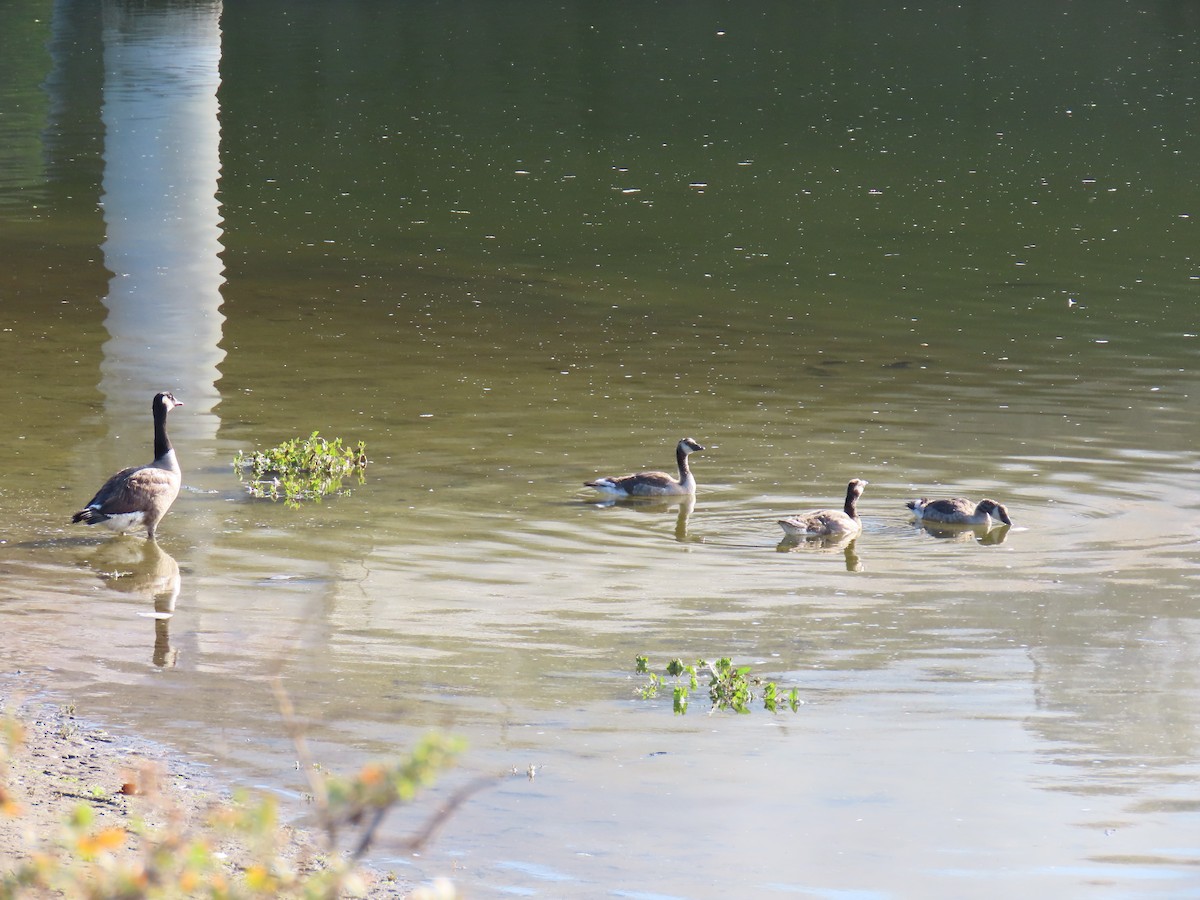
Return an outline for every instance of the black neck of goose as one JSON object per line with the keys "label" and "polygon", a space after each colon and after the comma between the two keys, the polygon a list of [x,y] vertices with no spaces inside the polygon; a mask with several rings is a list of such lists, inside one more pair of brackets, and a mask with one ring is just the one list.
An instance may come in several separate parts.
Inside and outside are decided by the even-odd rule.
{"label": "black neck of goose", "polygon": [[681,482],[686,477],[689,471],[688,458],[688,454],[683,445],[677,446],[677,463]]}
{"label": "black neck of goose", "polygon": [[853,487],[849,487],[847,494],[844,507],[845,513],[852,519],[858,519],[856,508],[857,497]]}
{"label": "black neck of goose", "polygon": [[163,458],[173,449],[166,430],[167,409],[165,405],[156,405],[153,411],[154,427],[154,451],[156,460]]}

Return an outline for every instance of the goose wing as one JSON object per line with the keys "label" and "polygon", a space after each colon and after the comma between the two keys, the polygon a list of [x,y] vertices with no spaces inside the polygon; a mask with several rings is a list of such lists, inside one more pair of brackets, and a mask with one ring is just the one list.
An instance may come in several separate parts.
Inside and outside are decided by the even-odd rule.
{"label": "goose wing", "polygon": [[584,484],[586,486],[622,492],[633,495],[645,493],[653,493],[678,486],[678,482],[667,473],[658,471],[649,471],[632,474],[598,479]]}
{"label": "goose wing", "polygon": [[952,498],[950,499],[940,499],[929,501],[925,504],[925,514],[933,513],[939,516],[953,517],[958,516],[969,516],[975,513],[976,505],[966,498]]}
{"label": "goose wing", "polygon": [[177,473],[151,465],[124,469],[109,478],[85,508],[94,508],[104,515],[111,516],[141,511],[158,498],[169,497],[172,501],[179,492],[180,480]]}

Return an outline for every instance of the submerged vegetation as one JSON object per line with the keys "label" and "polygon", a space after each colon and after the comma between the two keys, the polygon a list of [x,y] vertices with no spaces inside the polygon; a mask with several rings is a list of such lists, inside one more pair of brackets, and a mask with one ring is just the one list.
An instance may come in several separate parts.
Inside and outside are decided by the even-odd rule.
{"label": "submerged vegetation", "polygon": [[647,682],[638,692],[643,699],[655,699],[671,678],[674,713],[686,714],[690,697],[700,686],[700,674],[706,671],[709,675],[708,694],[711,704],[710,712],[729,710],[739,713],[749,713],[756,699],[761,699],[765,709],[772,712],[788,706],[794,713],[801,704],[797,688],[781,691],[774,682],[766,681],[751,675],[749,666],[735,667],[730,658],[724,657],[711,664],[701,658],[692,665],[685,664],[678,658],[670,661],[665,668],[665,676],[650,671],[647,656],[636,656],[636,674],[647,675]]}
{"label": "submerged vegetation", "polygon": [[252,496],[274,501],[282,499],[289,507],[296,508],[305,500],[320,501],[324,496],[341,490],[343,478],[357,476],[359,483],[363,483],[367,461],[364,442],[354,446],[344,445],[341,438],[326,440],[315,431],[307,438],[289,440],[267,451],[255,451],[249,454],[238,451],[233,460],[235,471]]}

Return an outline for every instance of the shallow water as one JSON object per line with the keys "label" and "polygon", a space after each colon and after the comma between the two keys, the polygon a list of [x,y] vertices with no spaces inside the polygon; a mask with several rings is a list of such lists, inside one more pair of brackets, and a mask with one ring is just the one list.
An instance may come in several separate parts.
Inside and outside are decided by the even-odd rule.
{"label": "shallow water", "polygon": [[[309,725],[316,759],[337,770],[398,751],[431,726],[466,736],[471,748],[439,795],[482,773],[511,773],[463,806],[419,858],[381,848],[379,861],[419,878],[448,873],[473,896],[1040,896],[1185,897],[1200,891],[1197,774],[1197,344],[1195,30],[1179,4],[1104,4],[1102,11],[839,8],[751,13],[699,6],[684,24],[656,9],[569,6],[554,18],[533,7],[343,8],[336,20],[314,5],[162,4],[154,8],[17,3],[0,29],[11,71],[0,105],[12,127],[0,141],[0,235],[7,261],[0,339],[10,375],[1,443],[0,645],[6,669],[36,671],[53,698],[210,762],[218,776],[300,800],[303,785],[270,688],[278,675]],[[149,455],[149,398],[166,387],[186,403],[170,420],[186,484],[154,547],[65,525],[107,473]],[[298,511],[247,499],[231,471],[232,454],[314,431],[368,443],[368,480],[345,495]],[[640,700],[635,655],[733,659],[803,696],[796,714],[671,714],[669,697]],[[668,466],[680,436],[698,439],[696,504],[603,504],[581,485],[597,475]],[[867,478],[863,535],[842,546],[781,545],[779,516],[840,503],[849,477]],[[933,533],[909,522],[903,501],[919,495],[993,496],[1011,509],[1013,529]],[[395,817],[389,834],[407,834],[425,808]]]}

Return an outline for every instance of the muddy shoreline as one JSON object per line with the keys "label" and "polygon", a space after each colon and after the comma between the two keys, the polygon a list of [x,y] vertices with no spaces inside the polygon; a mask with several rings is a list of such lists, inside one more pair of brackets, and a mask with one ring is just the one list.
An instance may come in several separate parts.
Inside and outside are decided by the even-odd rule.
{"label": "muddy shoreline", "polygon": [[[0,681],[0,717],[17,721],[22,733],[20,745],[12,749],[7,764],[0,763],[0,781],[16,803],[16,816],[0,814],[0,873],[8,873],[37,852],[53,848],[62,837],[69,817],[80,805],[91,809],[94,830],[127,825],[135,819],[160,827],[168,817],[180,817],[184,828],[200,828],[214,809],[231,801],[230,791],[216,782],[207,768],[173,749],[91,721],[70,705],[51,703],[25,673],[10,673]],[[282,826],[280,856],[303,871],[319,868],[326,854],[313,835],[300,829]],[[389,873],[368,868],[361,870],[367,898],[404,898],[416,887]],[[221,840],[217,850],[232,874],[243,868],[251,858],[249,850],[237,842]]]}

